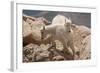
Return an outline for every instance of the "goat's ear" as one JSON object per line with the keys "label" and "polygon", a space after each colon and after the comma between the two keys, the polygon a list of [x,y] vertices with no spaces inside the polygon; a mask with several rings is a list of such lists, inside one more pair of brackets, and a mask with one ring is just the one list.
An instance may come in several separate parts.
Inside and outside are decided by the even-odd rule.
{"label": "goat's ear", "polygon": [[69,20],[72,20],[70,19],[72,18],[68,17]]}
{"label": "goat's ear", "polygon": [[70,16],[69,18],[68,18],[70,23],[72,23]]}

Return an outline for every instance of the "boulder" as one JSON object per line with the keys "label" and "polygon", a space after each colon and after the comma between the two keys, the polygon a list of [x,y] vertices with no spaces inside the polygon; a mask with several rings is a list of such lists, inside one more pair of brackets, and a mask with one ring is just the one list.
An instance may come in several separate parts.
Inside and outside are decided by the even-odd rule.
{"label": "boulder", "polygon": [[61,61],[66,59],[62,56],[58,55],[59,56],[55,56],[53,57],[53,61]]}
{"label": "boulder", "polygon": [[83,41],[83,47],[80,51],[81,55],[80,53],[80,59],[84,60],[85,59],[90,59],[91,57],[91,35],[87,36]]}

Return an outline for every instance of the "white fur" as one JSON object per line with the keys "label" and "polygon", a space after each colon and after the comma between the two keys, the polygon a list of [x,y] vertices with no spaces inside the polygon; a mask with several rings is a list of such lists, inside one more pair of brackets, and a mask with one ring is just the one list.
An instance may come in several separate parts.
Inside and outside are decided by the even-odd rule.
{"label": "white fur", "polygon": [[[64,49],[68,50],[68,46],[69,47],[71,48],[73,52],[73,56],[75,56],[75,52],[73,40],[73,31],[72,31],[70,26],[71,24],[71,20],[67,18],[66,17],[61,15],[57,15],[53,20],[51,25],[45,26],[45,30],[43,31],[45,36],[49,34],[50,36],[51,34],[52,40],[51,38],[52,41],[57,40],[61,41],[64,47]],[[69,33],[69,31],[70,31],[70,32]]]}

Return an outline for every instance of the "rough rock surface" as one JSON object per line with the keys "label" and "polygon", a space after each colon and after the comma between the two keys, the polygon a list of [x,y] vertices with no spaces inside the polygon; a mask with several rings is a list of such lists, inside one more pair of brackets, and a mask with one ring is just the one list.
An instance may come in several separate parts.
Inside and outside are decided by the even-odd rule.
{"label": "rough rock surface", "polygon": [[[52,47],[50,43],[47,43],[45,44],[41,42],[41,35],[40,28],[45,25],[46,26],[50,23],[49,21],[42,17],[37,18],[28,16],[23,16],[23,33],[22,31],[23,35],[22,33],[23,37],[23,62],[32,62],[53,61],[69,60],[72,60],[72,55],[69,53],[67,51],[65,55],[64,53],[63,46],[61,42],[57,40],[55,41],[56,43],[56,47]],[[91,57],[91,33],[90,28],[87,27],[82,25],[79,26],[75,24],[71,24],[73,25],[71,26],[73,31],[74,31],[74,36],[73,34],[74,40],[74,41],[76,49],[75,52],[76,50],[76,57],[75,55],[76,60],[81,60],[90,59]],[[50,41],[49,39],[45,40],[49,42]]]}

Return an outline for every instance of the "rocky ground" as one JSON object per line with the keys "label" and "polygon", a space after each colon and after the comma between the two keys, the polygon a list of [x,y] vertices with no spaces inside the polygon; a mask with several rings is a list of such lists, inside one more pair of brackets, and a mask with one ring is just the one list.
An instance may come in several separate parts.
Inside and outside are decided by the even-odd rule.
{"label": "rocky ground", "polygon": [[[53,46],[49,43],[47,43],[45,44],[41,42],[41,35],[40,28],[45,25],[46,26],[50,25],[51,22],[42,17],[34,18],[36,17],[27,16],[23,16],[23,62],[37,62],[52,61],[56,61],[69,60],[73,60],[72,55],[71,53],[70,55],[70,53],[66,51],[66,54],[64,54],[64,50],[63,46],[61,42],[57,40],[55,41],[56,43],[55,45],[57,46]],[[72,27],[71,25],[73,32],[74,30],[74,41],[76,49],[75,50],[76,54],[75,56],[75,60],[83,60],[90,59],[91,57],[91,33],[90,28],[86,27],[87,26],[80,25],[80,26],[76,24],[72,24]],[[49,42],[49,39],[47,39],[46,42],[48,41]]]}

